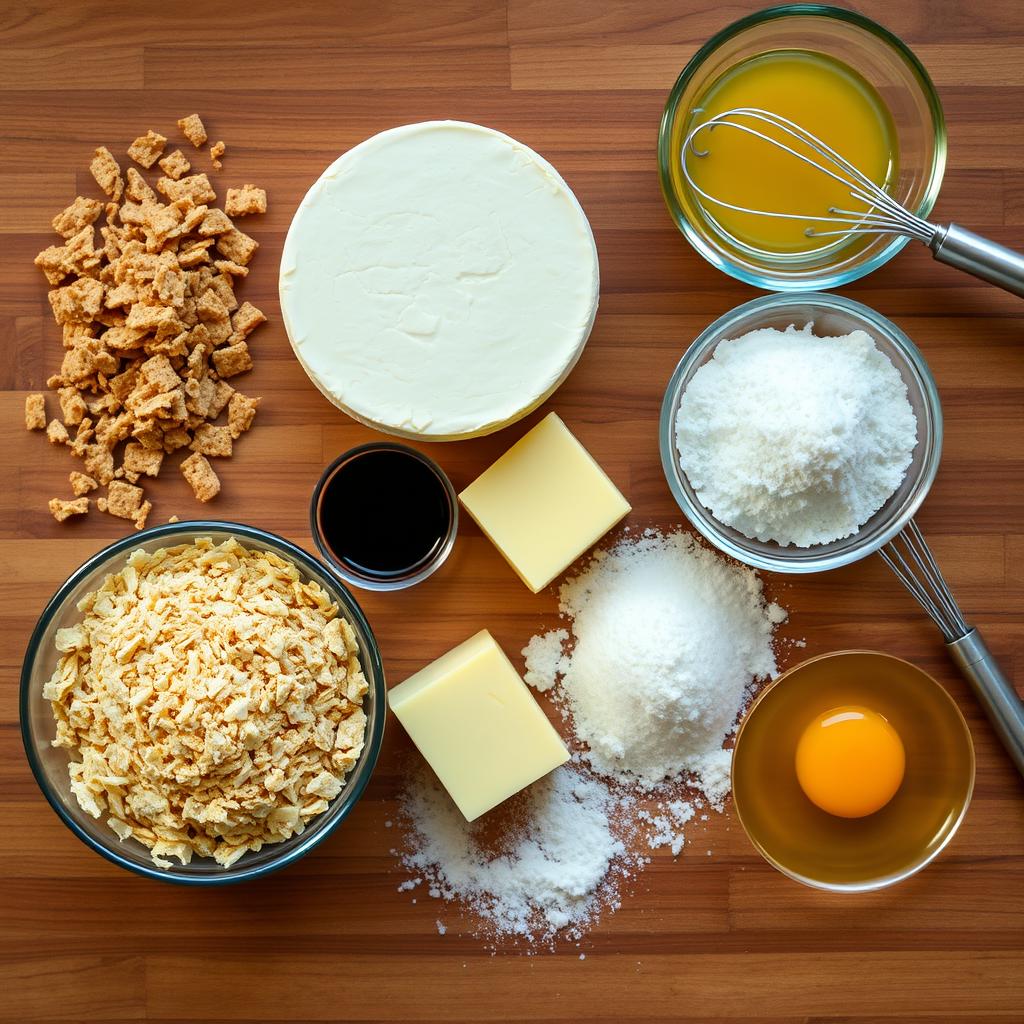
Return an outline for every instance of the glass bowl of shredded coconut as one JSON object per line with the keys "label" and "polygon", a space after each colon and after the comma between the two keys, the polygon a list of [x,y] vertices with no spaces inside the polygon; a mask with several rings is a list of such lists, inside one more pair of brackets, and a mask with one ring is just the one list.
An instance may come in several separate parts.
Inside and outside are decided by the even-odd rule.
{"label": "glass bowl of shredded coconut", "polygon": [[672,494],[695,528],[722,551],[755,568],[798,573],[832,569],[858,560],[891,540],[916,513],[936,475],[941,454],[942,412],[936,384],[920,351],[894,323],[860,303],[824,292],[766,296],[742,305],[714,322],[694,341],[676,367],[664,396],[659,432],[663,468]]}
{"label": "glass bowl of shredded coconut", "polygon": [[298,860],[329,835],[351,810],[368,783],[382,740],[385,715],[383,670],[373,633],[352,596],[317,560],[280,537],[254,528],[227,522],[185,522],[145,530],[112,544],[77,569],[46,606],[32,635],[23,666],[20,701],[22,733],[29,764],[45,796],[66,825],[89,846],[118,865],[147,876],[185,884],[214,885],[256,878]]}

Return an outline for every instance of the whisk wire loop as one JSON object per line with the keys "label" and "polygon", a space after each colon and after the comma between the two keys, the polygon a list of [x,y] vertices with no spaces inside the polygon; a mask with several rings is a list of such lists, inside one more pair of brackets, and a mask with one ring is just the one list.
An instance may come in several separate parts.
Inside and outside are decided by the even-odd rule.
{"label": "whisk wire loop", "polygon": [[966,636],[970,630],[924,537],[916,523],[912,519],[900,534],[881,549],[880,554],[900,581],[937,625],[948,643]]}
{"label": "whisk wire loop", "polygon": [[[811,132],[785,117],[760,108],[738,107],[713,116],[690,130],[684,141],[681,157],[682,170],[689,186],[698,197],[716,206],[747,214],[817,223],[843,225],[837,230],[822,230],[810,225],[805,232],[808,238],[852,234],[899,233],[928,244],[935,235],[936,228],[901,205],[853,164]],[[698,148],[697,139],[701,132],[710,132],[719,127],[730,127],[762,140],[833,179],[845,188],[854,200],[865,203],[870,209],[863,211],[844,210],[832,207],[820,214],[796,213],[760,210],[728,202],[705,191],[694,181],[687,157],[688,153],[699,159],[710,155],[710,148]],[[790,140],[812,151],[819,159],[797,150],[785,140]],[[751,121],[770,127],[783,136],[769,134],[752,125]]]}

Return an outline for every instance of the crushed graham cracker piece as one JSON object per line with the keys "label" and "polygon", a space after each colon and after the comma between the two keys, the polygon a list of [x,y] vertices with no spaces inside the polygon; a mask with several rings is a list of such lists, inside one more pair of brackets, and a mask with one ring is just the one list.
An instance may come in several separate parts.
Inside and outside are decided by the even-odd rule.
{"label": "crushed graham cracker piece", "polygon": [[59,524],[71,517],[86,514],[89,509],[89,497],[80,497],[72,500],[65,500],[58,498],[51,498],[48,504],[50,513]]}
{"label": "crushed graham cracker piece", "polygon": [[58,389],[58,397],[63,419],[66,426],[78,426],[86,416],[87,407],[80,391],[75,387],[69,385]]}
{"label": "crushed graham cracker piece", "polygon": [[152,509],[152,502],[145,499],[142,503],[133,521],[134,526],[136,530],[140,530],[144,529],[149,515]]}
{"label": "crushed graham cracker piece", "polygon": [[134,520],[141,509],[143,498],[143,489],[116,479],[109,483],[106,499],[97,500],[97,506],[111,515],[128,520]]}
{"label": "crushed graham cracker piece", "polygon": [[218,236],[216,246],[223,256],[233,263],[243,267],[249,263],[259,244],[252,238],[236,228]]}
{"label": "crushed graham cracker piece", "polygon": [[159,161],[159,165],[166,175],[174,180],[178,180],[188,173],[191,168],[191,164],[180,149],[177,149]]}
{"label": "crushed graham cracker piece", "polygon": [[203,220],[198,229],[198,234],[204,238],[226,233],[234,229],[234,224],[224,211],[217,208],[209,208]]}
{"label": "crushed graham cracker piece", "polygon": [[42,430],[47,428],[45,397],[42,393],[33,393],[26,396],[25,403],[25,422],[27,430]]}
{"label": "crushed graham cracker piece", "polygon": [[134,440],[125,446],[123,464],[126,474],[133,474],[137,477],[143,475],[155,477],[159,474],[164,456],[163,449],[149,449]]}
{"label": "crushed graham cracker piece", "polygon": [[53,419],[46,428],[46,433],[48,441],[53,445],[69,444],[70,436],[65,426],[58,419]]}
{"label": "crushed graham cracker piece", "polygon": [[267,195],[265,190],[253,184],[245,184],[237,189],[229,188],[226,194],[224,210],[229,217],[233,217],[267,213]]}
{"label": "crushed graham cracker piece", "polygon": [[181,463],[181,470],[198,500],[205,503],[211,500],[220,492],[220,481],[208,460],[200,453],[196,452]]}
{"label": "crushed graham cracker piece", "polygon": [[214,351],[211,358],[218,375],[223,378],[230,378],[251,369],[253,364],[247,343],[243,340],[237,343]]}
{"label": "crushed graham cracker piece", "polygon": [[161,177],[156,184],[157,190],[164,195],[173,203],[186,200],[194,206],[216,201],[216,195],[205,172],[184,177],[178,180],[167,177]]}
{"label": "crushed graham cracker piece", "polygon": [[116,202],[122,195],[124,184],[122,179],[120,166],[109,150],[103,146],[99,146],[95,151],[94,157],[90,164],[90,172],[102,190]]}
{"label": "crushed graham cracker piece", "polygon": [[86,474],[81,473],[77,471],[72,471],[69,476],[72,492],[75,496],[80,497],[99,487],[98,482]]}
{"label": "crushed graham cracker piece", "polygon": [[55,232],[66,238],[71,237],[96,221],[103,209],[103,204],[98,200],[79,196],[70,205],[53,218],[52,225]]}
{"label": "crushed graham cracker piece", "polygon": [[[136,168],[129,166],[126,170],[127,183],[125,189],[125,195],[128,200],[138,204],[157,203],[156,193]],[[122,221],[124,208],[122,206]]]}
{"label": "crushed graham cracker piece", "polygon": [[218,141],[210,146],[210,154],[212,165],[215,169],[221,169],[223,164],[220,158],[226,153],[226,144],[222,141]]}
{"label": "crushed graham cracker piece", "polygon": [[246,337],[268,318],[261,311],[246,300],[231,317],[231,321],[234,332],[242,337]]}
{"label": "crushed graham cracker piece", "polygon": [[232,436],[229,427],[205,423],[197,427],[194,434],[194,440],[190,446],[191,450],[198,452],[206,456],[221,457],[230,457],[232,453]]}
{"label": "crushed graham cracker piece", "polygon": [[208,136],[204,125],[197,112],[177,121],[177,125],[189,142],[198,149],[206,143]]}
{"label": "crushed graham cracker piece", "polygon": [[236,391],[231,397],[228,406],[228,425],[232,438],[237,440],[240,435],[251,428],[261,398],[250,398]]}
{"label": "crushed graham cracker piece", "polygon": [[128,156],[143,167],[149,169],[159,158],[167,142],[167,138],[149,129],[146,134],[135,139],[126,152]]}

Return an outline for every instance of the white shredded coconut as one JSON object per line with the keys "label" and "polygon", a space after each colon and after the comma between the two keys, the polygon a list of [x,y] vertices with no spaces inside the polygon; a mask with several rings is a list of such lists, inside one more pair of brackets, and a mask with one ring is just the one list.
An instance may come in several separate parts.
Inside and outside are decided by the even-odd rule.
{"label": "white shredded coconut", "polygon": [[765,328],[717,345],[713,357],[696,371],[682,398],[675,428],[680,465],[701,501],[719,521],[754,539],[801,547],[827,543],[855,534],[884,504],[903,482],[917,439],[917,423],[900,373],[867,333],[858,330],[846,336],[819,338],[808,324],[801,330]]}

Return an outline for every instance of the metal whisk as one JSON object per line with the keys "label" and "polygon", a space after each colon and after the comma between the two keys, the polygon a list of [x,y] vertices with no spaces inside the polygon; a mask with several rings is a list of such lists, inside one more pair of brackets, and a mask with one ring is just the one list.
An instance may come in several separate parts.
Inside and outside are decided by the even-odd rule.
{"label": "metal whisk", "polygon": [[[936,259],[1024,298],[1024,256],[955,224],[935,225],[908,210],[840,154],[806,129],[782,116],[760,108],[742,107],[719,113],[693,128],[686,136],[681,153],[682,170],[693,193],[706,203],[745,214],[837,225],[824,231],[810,226],[805,231],[807,238],[876,234],[897,234],[915,239],[928,246]],[[752,209],[725,201],[706,192],[692,178],[687,156],[703,159],[710,155],[709,142],[699,147],[698,136],[722,128],[741,131],[764,141],[834,179],[847,189],[852,199],[866,204],[868,209],[861,211],[831,207],[821,215]],[[704,213],[715,220],[706,208]]]}
{"label": "metal whisk", "polygon": [[976,629],[967,624],[918,526],[912,519],[903,530],[879,552],[894,573],[941,630],[952,658],[969,684],[1018,770],[1024,776],[1024,706]]}

